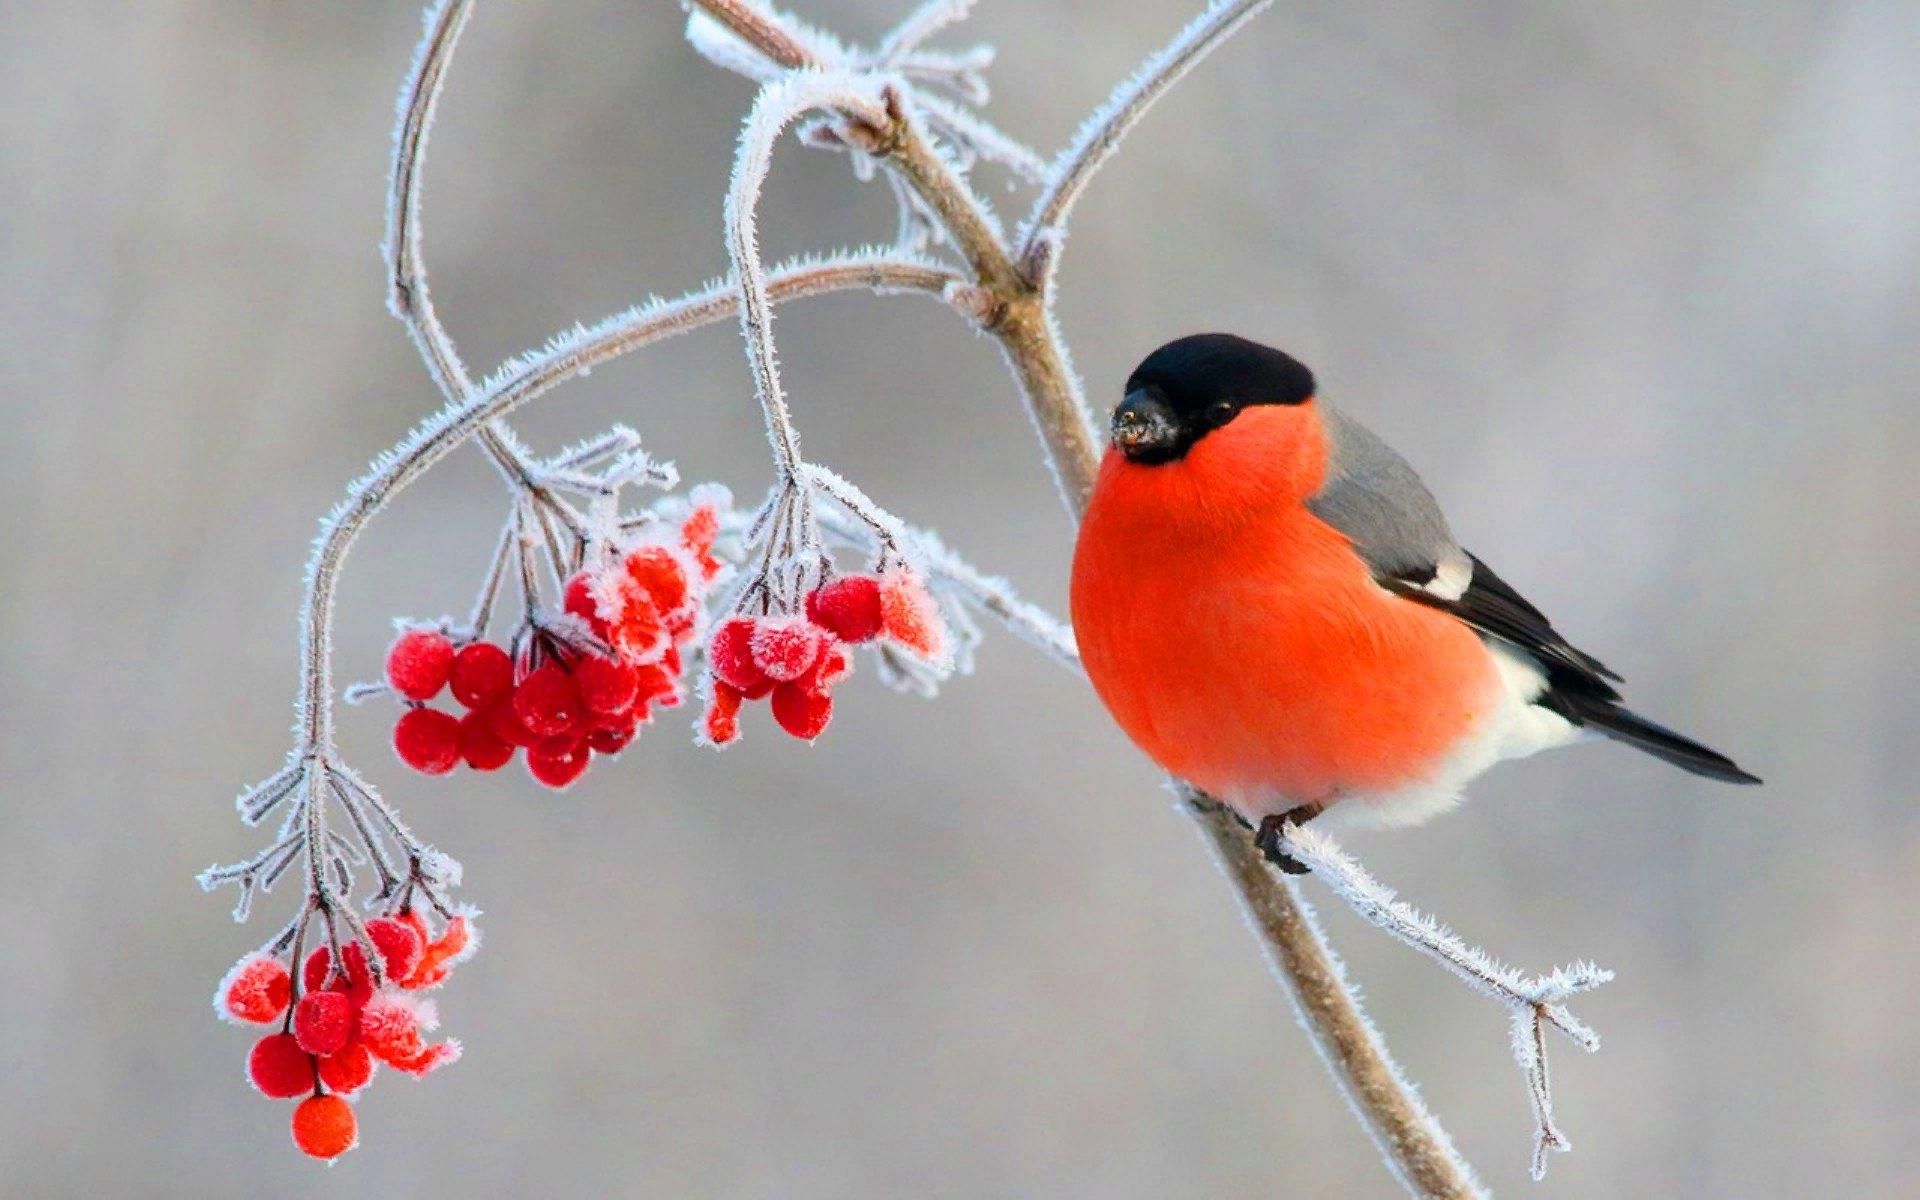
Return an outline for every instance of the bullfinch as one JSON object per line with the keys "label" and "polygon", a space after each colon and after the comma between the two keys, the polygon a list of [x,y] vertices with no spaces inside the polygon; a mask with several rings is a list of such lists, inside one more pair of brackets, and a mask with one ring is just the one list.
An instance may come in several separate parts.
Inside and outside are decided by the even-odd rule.
{"label": "bullfinch", "polygon": [[1496,763],[1599,734],[1699,775],[1731,783],[1759,783],[1727,757],[1623,707],[1616,673],[1566,640],[1539,610],[1457,542],[1433,496],[1404,459],[1349,415],[1318,398],[1310,369],[1284,352],[1229,334],[1182,337],[1154,351],[1131,373],[1080,529],[1072,568],[1071,616],[1085,668],[1101,699],[1126,734],[1165,771],[1227,802],[1257,833],[1262,852],[1283,869],[1300,870],[1281,850],[1280,831],[1334,806],[1378,824],[1411,824],[1454,806],[1464,785]]}

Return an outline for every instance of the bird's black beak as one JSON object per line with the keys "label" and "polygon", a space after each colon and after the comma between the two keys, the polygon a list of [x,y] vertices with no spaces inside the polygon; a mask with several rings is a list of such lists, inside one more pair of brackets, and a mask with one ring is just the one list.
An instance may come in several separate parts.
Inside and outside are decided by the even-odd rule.
{"label": "bird's black beak", "polygon": [[1182,449],[1181,429],[1171,407],[1150,389],[1140,389],[1128,393],[1112,414],[1111,441],[1130,461],[1146,464],[1162,463],[1178,457]]}

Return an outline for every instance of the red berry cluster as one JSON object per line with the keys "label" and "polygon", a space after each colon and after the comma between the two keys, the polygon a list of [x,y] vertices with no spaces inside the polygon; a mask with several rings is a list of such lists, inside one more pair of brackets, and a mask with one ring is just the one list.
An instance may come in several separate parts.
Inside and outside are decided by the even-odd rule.
{"label": "red berry cluster", "polygon": [[[389,650],[386,667],[388,685],[411,703],[395,724],[392,744],[403,763],[425,774],[445,774],[461,763],[482,772],[501,768],[523,749],[530,775],[548,788],[565,789],[585,772],[593,756],[619,754],[656,709],[681,704],[682,648],[697,636],[706,588],[722,566],[712,553],[719,522],[715,509],[703,505],[686,520],[674,542],[643,540],[568,579],[562,600],[564,611],[579,620],[591,637],[572,637],[565,628],[522,628],[517,655],[490,641],[476,640],[458,646],[437,628],[406,629]],[[460,717],[425,704],[447,689],[467,711]]]}
{"label": "red berry cluster", "polygon": [[461,1052],[458,1041],[427,1044],[422,1035],[437,1025],[432,1003],[417,1000],[415,993],[438,986],[478,945],[468,917],[454,915],[436,938],[422,913],[412,909],[366,922],[367,937],[380,957],[380,976],[370,970],[366,950],[358,940],[343,945],[337,967],[328,948],[315,949],[303,963],[298,998],[288,962],[263,951],[243,957],[222,980],[214,1002],[219,1015],[236,1023],[281,1024],[281,1031],[263,1036],[251,1049],[247,1064],[248,1078],[259,1093],[274,1099],[303,1098],[292,1118],[293,1141],[314,1158],[332,1159],[357,1144],[357,1119],[346,1101],[367,1086],[380,1063],[417,1077],[455,1061]]}
{"label": "red berry cluster", "polygon": [[735,615],[717,624],[708,647],[712,691],[702,725],[704,740],[719,747],[739,738],[739,713],[745,701],[767,698],[775,722],[791,736],[810,741],[822,735],[832,717],[832,688],[852,672],[846,646],[885,638],[922,657],[937,660],[943,652],[945,633],[933,601],[917,574],[900,566],[875,575],[843,575],[825,582],[806,595],[804,615]]}

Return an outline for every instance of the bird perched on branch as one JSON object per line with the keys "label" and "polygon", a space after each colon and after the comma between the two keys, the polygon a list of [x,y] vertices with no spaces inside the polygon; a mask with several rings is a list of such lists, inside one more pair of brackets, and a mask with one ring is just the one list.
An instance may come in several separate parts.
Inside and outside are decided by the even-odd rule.
{"label": "bird perched on branch", "polygon": [[1071,613],[1082,658],[1096,690],[1125,732],[1164,770],[1223,800],[1259,831],[1260,848],[1277,866],[1300,870],[1281,850],[1280,831],[1335,805],[1387,825],[1417,822],[1456,804],[1461,787],[1495,763],[1599,734],[1706,777],[1733,783],[1759,783],[1727,757],[1623,708],[1616,673],[1566,640],[1543,614],[1455,540],[1433,496],[1404,459],[1351,417],[1318,399],[1312,372],[1286,353],[1228,334],[1177,339],[1150,354],[1131,375],[1081,527],[1073,565]]}

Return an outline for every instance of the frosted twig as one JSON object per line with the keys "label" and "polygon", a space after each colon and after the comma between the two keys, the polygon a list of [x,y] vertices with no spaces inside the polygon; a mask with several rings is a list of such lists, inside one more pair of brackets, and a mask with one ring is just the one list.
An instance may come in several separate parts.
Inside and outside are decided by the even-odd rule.
{"label": "frosted twig", "polygon": [[724,211],[728,250],[738,288],[741,330],[777,468],[783,481],[793,479],[801,462],[798,441],[781,387],[771,329],[772,313],[758,250],[755,209],[779,134],[793,121],[814,109],[833,109],[874,129],[876,137],[885,137],[895,121],[883,97],[883,84],[873,77],[838,71],[796,74],[764,87],[747,118],[741,133]]}
{"label": "frosted twig", "polygon": [[896,65],[900,59],[946,28],[963,20],[972,9],[974,0],[926,0],[885,35],[875,50],[874,57],[877,63],[884,66]]}
{"label": "frosted twig", "polygon": [[1143,64],[1080,129],[1051,171],[1051,183],[1036,203],[1019,237],[1023,256],[1043,230],[1063,229],[1072,207],[1100,167],[1110,158],[1121,140],[1156,101],[1206,55],[1272,0],[1216,0]]}
{"label": "frosted twig", "polygon": [[1535,1179],[1544,1177],[1547,1150],[1571,1150],[1571,1144],[1553,1123],[1543,1029],[1549,1024],[1590,1053],[1600,1047],[1598,1035],[1564,1008],[1564,1000],[1612,980],[1613,973],[1583,961],[1542,976],[1528,976],[1472,947],[1431,917],[1398,899],[1393,891],[1373,878],[1331,838],[1319,830],[1290,824],[1282,828],[1281,841],[1287,853],[1318,876],[1358,914],[1508,1008],[1512,1016],[1514,1054],[1527,1079],[1536,1128],[1532,1169]]}

